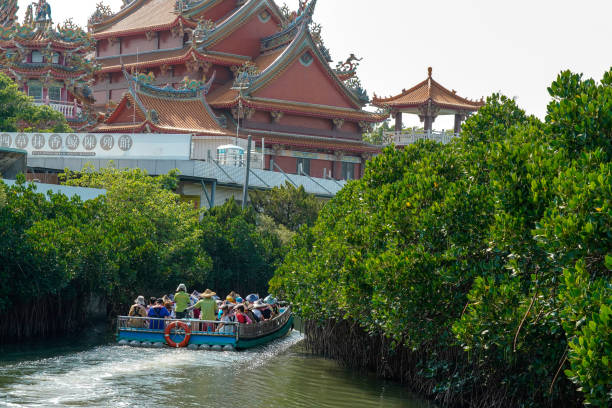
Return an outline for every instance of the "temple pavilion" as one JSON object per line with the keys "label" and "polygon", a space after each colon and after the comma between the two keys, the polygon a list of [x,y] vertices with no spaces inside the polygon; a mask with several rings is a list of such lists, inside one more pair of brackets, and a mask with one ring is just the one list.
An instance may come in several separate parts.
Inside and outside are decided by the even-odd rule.
{"label": "temple pavilion", "polygon": [[484,100],[474,101],[458,96],[455,90],[448,90],[432,78],[432,68],[428,67],[428,77],[423,81],[408,90],[404,89],[399,95],[383,98],[374,95],[372,104],[381,108],[388,109],[395,120],[395,131],[399,133],[402,129],[402,113],[417,114],[424,125],[425,132],[431,132],[433,123],[438,115],[455,115],[454,134],[460,133],[462,123],[468,116],[484,105]]}
{"label": "temple pavilion", "polygon": [[88,34],[69,20],[60,26],[54,27],[51,15],[51,8],[46,0],[41,0],[28,6],[23,24],[18,24],[16,14],[18,9],[16,0],[0,0],[0,70],[12,78],[18,85],[20,90],[32,97],[37,104],[45,104],[64,114],[73,129],[80,129],[96,123],[92,107],[94,101],[89,82],[93,81],[94,65],[88,62],[88,55],[92,53],[95,45]]}
{"label": "temple pavilion", "polygon": [[278,7],[274,0],[126,0],[122,9],[115,14],[101,4],[89,21],[91,33],[96,43],[96,62],[100,65],[94,89],[97,107],[107,115],[96,131],[103,132],[130,131],[136,132],[187,133],[195,134],[194,159],[210,160],[206,145],[208,138],[227,143],[251,135],[263,157],[264,169],[295,174],[301,172],[310,176],[343,179],[360,178],[365,161],[380,149],[362,141],[362,134],[389,116],[363,110],[368,101],[367,95],[355,78],[356,65],[354,56],[334,69],[330,67],[331,58],[320,37],[320,31],[312,21],[317,0],[301,1],[299,9],[292,13]]}

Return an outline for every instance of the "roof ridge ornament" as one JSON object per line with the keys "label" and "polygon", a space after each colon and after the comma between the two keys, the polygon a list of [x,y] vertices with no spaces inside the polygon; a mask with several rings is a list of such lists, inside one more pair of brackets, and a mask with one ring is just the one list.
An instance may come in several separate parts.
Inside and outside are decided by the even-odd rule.
{"label": "roof ridge ornament", "polygon": [[17,4],[17,0],[0,0],[0,27],[8,27],[14,24],[17,20],[17,13],[19,9]]}
{"label": "roof ridge ornament", "polygon": [[432,76],[432,67],[428,67],[428,78],[430,78],[431,80]]}

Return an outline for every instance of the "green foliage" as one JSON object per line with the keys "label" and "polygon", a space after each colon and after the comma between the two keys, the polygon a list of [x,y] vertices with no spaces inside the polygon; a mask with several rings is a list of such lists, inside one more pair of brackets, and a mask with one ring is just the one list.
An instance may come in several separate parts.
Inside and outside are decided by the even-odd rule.
{"label": "green foliage", "polygon": [[[322,211],[314,227],[303,231],[293,240],[285,261],[272,280],[270,289],[291,299],[302,314],[315,320],[342,319],[356,322],[369,333],[380,333],[426,357],[426,367],[446,367],[442,370],[423,370],[420,374],[445,382],[450,371],[461,376],[453,390],[459,400],[479,386],[495,390],[503,389],[508,403],[519,400],[522,406],[538,406],[557,401],[580,401],[572,381],[579,386],[587,403],[607,407],[611,400],[610,343],[610,269],[605,260],[610,260],[612,176],[610,157],[612,118],[611,70],[599,84],[564,71],[550,88],[554,101],[550,103],[546,123],[525,114],[512,99],[499,95],[489,97],[485,106],[465,123],[463,138],[446,146],[423,142],[399,151],[390,148],[369,163],[363,179],[348,185]],[[436,350],[450,350],[459,345],[464,351],[463,359],[450,362],[440,357]],[[571,368],[567,377],[557,375],[564,367],[566,352]]]}
{"label": "green foliage", "polygon": [[89,166],[79,172],[66,171],[61,177],[66,185],[106,189],[106,195],[84,202],[57,194],[44,195],[36,193],[32,184],[26,184],[22,175],[14,187],[8,188],[0,182],[0,241],[6,250],[0,251],[0,311],[19,305],[27,305],[45,296],[79,296],[94,293],[108,299],[113,313],[125,312],[124,308],[138,295],[157,296],[170,292],[180,282],[199,291],[209,287],[222,293],[237,290],[245,294],[254,291],[267,293],[267,283],[285,253],[277,231],[286,230],[272,222],[259,222],[259,216],[251,209],[243,212],[233,200],[223,206],[201,214],[186,203],[181,203],[174,191],[178,185],[177,171],[153,178],[141,170],[119,170],[114,168],[110,167],[96,170]]}
{"label": "green foliage", "polygon": [[376,127],[372,132],[363,134],[363,140],[368,143],[376,145],[383,145],[387,141],[384,133],[387,132],[394,131],[394,126],[390,125],[390,120],[386,120]]}
{"label": "green foliage", "polygon": [[268,287],[268,282],[273,275],[276,267],[282,259],[283,254],[282,243],[276,232],[276,227],[273,223],[266,226],[258,225],[256,212],[249,208],[242,210],[232,198],[221,207],[216,207],[205,213],[200,224],[201,234],[200,244],[202,249],[212,257],[212,269],[207,278],[207,285],[220,293],[228,293],[233,289],[245,295],[252,292],[267,293]]}
{"label": "green foliage", "polygon": [[17,84],[4,74],[0,73],[0,131],[7,132],[25,131],[26,132],[68,132],[70,129],[63,115],[47,106],[39,106],[33,105],[31,98],[18,90]]}
{"label": "green foliage", "polygon": [[[96,245],[84,246],[83,251],[76,263],[91,275],[98,276],[99,281],[107,296],[118,304],[129,303],[136,293],[165,293],[180,280],[192,287],[204,281],[211,266],[211,261],[207,254],[198,251],[201,234],[196,213],[188,203],[179,203],[178,196],[171,189],[176,187],[178,180],[175,172],[152,178],[142,169],[120,170],[110,167],[95,171],[89,167],[80,172],[66,171],[62,176],[67,185],[107,189],[106,195],[99,200],[103,203],[96,219],[81,230],[84,245],[89,240],[95,240]],[[72,237],[66,237],[64,241],[69,247]]]}
{"label": "green foliage", "polygon": [[276,187],[269,191],[254,191],[250,193],[251,202],[254,208],[258,213],[266,215],[272,218],[276,223],[284,226],[292,231],[298,231],[303,225],[312,226],[316,220],[319,212],[323,206],[323,202],[313,195],[306,192],[303,186],[297,188],[287,181],[284,186]]}

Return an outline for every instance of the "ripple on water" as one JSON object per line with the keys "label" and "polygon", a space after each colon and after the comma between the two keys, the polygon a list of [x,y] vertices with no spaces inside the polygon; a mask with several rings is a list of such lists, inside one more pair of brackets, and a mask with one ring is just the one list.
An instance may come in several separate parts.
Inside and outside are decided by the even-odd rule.
{"label": "ripple on water", "polygon": [[111,345],[97,346],[84,351],[66,352],[56,356],[18,361],[0,364],[0,403],[18,407],[75,406],[191,406],[202,406],[325,407],[426,407],[422,402],[414,402],[413,397],[397,385],[383,383],[371,377],[352,373],[327,360],[310,356],[301,352],[299,343],[302,338],[297,331],[264,347],[242,352],[225,352],[164,349],[145,349]]}

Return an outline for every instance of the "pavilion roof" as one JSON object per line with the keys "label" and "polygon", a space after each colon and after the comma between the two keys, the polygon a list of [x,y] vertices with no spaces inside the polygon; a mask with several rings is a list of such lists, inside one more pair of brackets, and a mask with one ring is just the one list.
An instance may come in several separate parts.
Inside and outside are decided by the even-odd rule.
{"label": "pavilion roof", "polygon": [[167,30],[177,25],[181,24],[188,27],[195,27],[195,23],[186,19],[175,11],[175,1],[167,0],[136,0],[118,13],[98,24],[93,25],[94,37],[96,40],[147,31],[160,31]]}
{"label": "pavilion roof", "polygon": [[[170,88],[161,88],[142,83],[133,77],[126,75],[130,83],[130,90],[123,97],[118,105],[105,122],[97,127],[96,131],[105,132],[150,129],[165,133],[193,133],[207,135],[223,136],[230,135],[228,131],[222,127],[219,121],[206,102],[205,96],[214,78],[203,87],[197,89],[177,90]],[[133,121],[126,123],[117,121],[127,109],[134,109]]]}
{"label": "pavilion roof", "polygon": [[96,60],[101,66],[100,73],[117,72],[121,71],[123,67],[129,70],[134,69],[143,69],[165,65],[180,64],[194,58],[201,61],[207,61],[224,66],[241,65],[250,58],[244,57],[225,55],[214,53],[208,53],[199,51],[192,47],[185,47],[185,48],[165,50],[149,52],[137,55],[122,56],[118,56],[110,58],[101,58]]}
{"label": "pavilion roof", "polygon": [[398,95],[386,98],[382,98],[374,95],[372,102],[373,105],[384,108],[390,108],[398,110],[416,108],[423,105],[429,101],[431,101],[440,107],[449,110],[475,111],[484,105],[484,101],[474,101],[458,96],[455,91],[451,91],[441,85],[432,78],[432,67],[428,68],[428,78],[408,90],[404,90]]}

